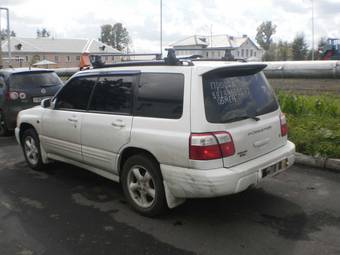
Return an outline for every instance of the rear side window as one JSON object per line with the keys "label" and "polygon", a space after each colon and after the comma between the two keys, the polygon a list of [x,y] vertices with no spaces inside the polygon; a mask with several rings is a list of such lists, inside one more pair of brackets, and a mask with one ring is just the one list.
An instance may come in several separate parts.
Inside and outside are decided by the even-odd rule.
{"label": "rear side window", "polygon": [[26,89],[39,88],[52,86],[61,85],[63,84],[55,72],[43,72],[39,73],[37,72],[31,73],[16,73],[11,75],[10,78],[9,83],[10,85],[10,89],[20,89],[18,90]]}
{"label": "rear side window", "polygon": [[134,115],[138,116],[160,118],[177,119],[181,118],[183,110],[184,79],[184,74],[172,74],[150,73],[143,73],[141,76],[140,82],[137,93],[135,109]]}
{"label": "rear side window", "polygon": [[226,123],[244,119],[272,112],[278,109],[278,104],[273,92],[262,72],[257,74],[247,75],[242,76],[242,75],[230,77],[221,75],[211,76],[203,76],[203,86],[205,110],[207,120],[212,123]]}
{"label": "rear side window", "polygon": [[133,84],[137,76],[109,76],[107,77],[101,77],[98,82],[94,91],[91,102],[89,110],[93,111],[104,112],[118,113],[127,114],[131,113],[132,98],[132,94]]}
{"label": "rear side window", "polygon": [[88,78],[76,78],[67,83],[58,94],[56,104],[56,109],[79,110],[86,110],[87,108],[91,92],[96,82],[97,78],[92,78],[86,77]]}

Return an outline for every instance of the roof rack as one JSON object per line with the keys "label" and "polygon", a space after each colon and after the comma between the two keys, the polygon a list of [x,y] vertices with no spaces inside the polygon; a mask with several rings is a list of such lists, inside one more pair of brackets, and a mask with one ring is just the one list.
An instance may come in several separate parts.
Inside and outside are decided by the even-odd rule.
{"label": "roof rack", "polygon": [[137,66],[185,66],[183,65],[189,66],[193,66],[191,59],[181,59],[176,57],[175,50],[173,49],[166,49],[168,52],[167,57],[166,57],[162,60],[140,61],[132,61],[122,62],[111,64],[105,64],[102,60],[101,56],[99,55],[91,55],[89,56],[91,65],[94,69],[112,67],[116,67]]}

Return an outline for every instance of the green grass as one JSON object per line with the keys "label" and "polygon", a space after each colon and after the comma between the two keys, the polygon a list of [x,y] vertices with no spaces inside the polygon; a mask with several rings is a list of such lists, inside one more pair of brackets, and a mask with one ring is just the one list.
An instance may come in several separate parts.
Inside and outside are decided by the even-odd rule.
{"label": "green grass", "polygon": [[331,95],[309,96],[290,94],[286,92],[279,91],[277,94],[282,110],[287,116],[289,131],[288,135],[289,139],[295,143],[297,151],[308,155],[335,158],[340,158],[340,97]]}

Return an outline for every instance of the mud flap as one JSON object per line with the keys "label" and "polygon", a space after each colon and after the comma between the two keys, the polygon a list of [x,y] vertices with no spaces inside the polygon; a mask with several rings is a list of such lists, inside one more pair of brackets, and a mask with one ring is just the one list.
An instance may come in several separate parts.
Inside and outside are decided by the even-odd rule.
{"label": "mud flap", "polygon": [[167,204],[170,209],[174,208],[184,203],[187,200],[184,198],[178,198],[174,197],[174,196],[169,189],[166,182],[164,181],[163,180],[163,184],[165,192],[165,193]]}

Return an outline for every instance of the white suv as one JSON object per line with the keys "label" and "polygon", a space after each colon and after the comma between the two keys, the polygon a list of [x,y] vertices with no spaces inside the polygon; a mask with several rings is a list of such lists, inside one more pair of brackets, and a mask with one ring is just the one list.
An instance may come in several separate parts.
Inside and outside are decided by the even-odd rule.
{"label": "white suv", "polygon": [[262,71],[266,65],[231,62],[214,62],[194,61],[189,65],[140,64],[88,70],[76,73],[52,100],[48,99],[43,101],[40,106],[20,112],[17,122],[16,135],[18,142],[22,145],[25,157],[30,167],[39,170],[52,160],[62,161],[84,168],[102,176],[121,183],[125,196],[132,207],[143,215],[152,216],[162,213],[166,208],[173,208],[189,198],[222,196],[239,192],[258,184],[264,177],[273,175],[285,170],[294,163],[295,145],[287,140],[287,125],[276,98]]}

